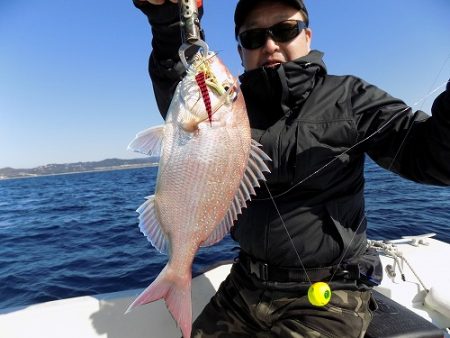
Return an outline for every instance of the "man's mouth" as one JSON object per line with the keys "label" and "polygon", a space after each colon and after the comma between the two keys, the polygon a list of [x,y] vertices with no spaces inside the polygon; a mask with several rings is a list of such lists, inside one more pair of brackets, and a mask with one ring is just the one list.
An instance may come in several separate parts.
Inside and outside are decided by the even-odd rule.
{"label": "man's mouth", "polygon": [[277,61],[268,61],[270,62],[266,62],[261,66],[263,67],[270,68],[274,68],[278,67],[281,63]]}

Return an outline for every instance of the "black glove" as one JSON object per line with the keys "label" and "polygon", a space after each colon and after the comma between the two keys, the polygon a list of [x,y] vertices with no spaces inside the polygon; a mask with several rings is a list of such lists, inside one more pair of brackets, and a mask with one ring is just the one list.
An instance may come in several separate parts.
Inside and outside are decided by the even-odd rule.
{"label": "black glove", "polygon": [[161,26],[166,27],[172,24],[179,22],[179,8],[178,4],[167,1],[161,5],[154,5],[146,1],[142,1],[134,0],[134,5],[142,11],[147,17],[151,26]]}
{"label": "black glove", "polygon": [[[133,0],[135,6],[141,10],[147,17],[152,29],[153,40],[152,41],[153,52],[156,58],[160,60],[170,59],[175,60],[179,59],[178,54],[178,49],[182,42],[181,37],[179,4],[168,1],[161,5],[154,5],[147,2],[142,2],[137,0]],[[203,12],[203,8],[201,5],[198,9],[199,20],[202,18]]]}

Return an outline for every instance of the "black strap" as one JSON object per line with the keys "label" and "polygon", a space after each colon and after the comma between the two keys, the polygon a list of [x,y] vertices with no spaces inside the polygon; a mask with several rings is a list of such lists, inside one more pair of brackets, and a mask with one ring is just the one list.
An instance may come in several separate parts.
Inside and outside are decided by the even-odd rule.
{"label": "black strap", "polygon": [[269,265],[266,263],[255,259],[241,250],[239,256],[238,262],[243,266],[245,270],[252,274],[262,281],[285,282],[299,282],[308,283],[306,282],[329,281],[333,275],[333,280],[360,280],[360,270],[358,264],[341,264],[338,266],[332,266],[316,268],[307,268],[306,271],[302,268],[286,268],[277,266]]}

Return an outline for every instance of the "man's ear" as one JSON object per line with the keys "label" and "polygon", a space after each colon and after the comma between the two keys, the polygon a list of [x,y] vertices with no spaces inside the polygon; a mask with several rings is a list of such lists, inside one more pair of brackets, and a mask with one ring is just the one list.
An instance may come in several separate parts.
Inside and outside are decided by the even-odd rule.
{"label": "man's ear", "polygon": [[310,48],[312,39],[312,30],[310,28],[306,28],[305,31],[306,41],[308,46],[308,50],[312,49]]}
{"label": "man's ear", "polygon": [[242,47],[239,45],[237,45],[237,50],[241,60],[241,64],[244,68],[245,69],[244,63],[243,60],[243,56]]}

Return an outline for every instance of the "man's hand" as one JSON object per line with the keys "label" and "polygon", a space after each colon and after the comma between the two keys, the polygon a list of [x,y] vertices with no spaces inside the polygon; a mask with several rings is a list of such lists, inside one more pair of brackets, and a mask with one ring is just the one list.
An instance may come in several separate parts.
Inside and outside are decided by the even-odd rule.
{"label": "man's hand", "polygon": [[[161,5],[165,3],[167,1],[173,2],[174,3],[178,3],[178,0],[140,0],[143,2],[147,1],[148,2],[154,5]],[[202,7],[202,0],[197,0],[197,7]]]}

